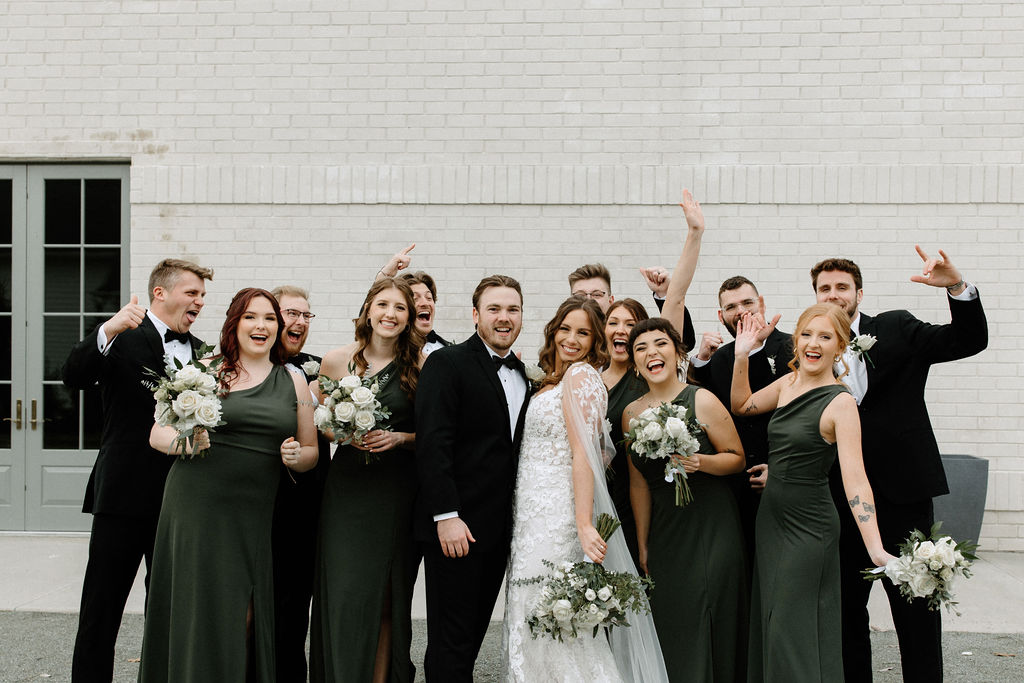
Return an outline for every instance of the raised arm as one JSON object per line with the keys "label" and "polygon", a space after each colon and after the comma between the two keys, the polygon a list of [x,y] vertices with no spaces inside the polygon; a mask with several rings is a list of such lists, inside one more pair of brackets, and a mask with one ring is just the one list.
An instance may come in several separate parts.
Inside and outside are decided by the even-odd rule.
{"label": "raised arm", "polygon": [[684,320],[685,297],[694,275],[698,260],[702,237],[704,232],[704,217],[699,203],[694,200],[688,189],[683,191],[683,200],[680,205],[683,209],[687,224],[687,231],[682,252],[672,274],[666,296],[665,304],[662,310],[662,317],[671,322],[676,329],[682,333]]}
{"label": "raised arm", "polygon": [[375,282],[385,277],[394,277],[401,271],[409,267],[411,260],[410,252],[415,248],[415,242],[405,248],[395,253],[383,267],[378,272],[375,277]]}
{"label": "raised arm", "polygon": [[775,409],[778,404],[781,381],[790,379],[788,375],[776,380],[756,393],[752,395],[749,379],[749,352],[759,345],[758,335],[764,324],[751,314],[745,314],[736,323],[737,330],[734,348],[735,355],[731,388],[731,412],[737,415],[745,416],[764,413]]}

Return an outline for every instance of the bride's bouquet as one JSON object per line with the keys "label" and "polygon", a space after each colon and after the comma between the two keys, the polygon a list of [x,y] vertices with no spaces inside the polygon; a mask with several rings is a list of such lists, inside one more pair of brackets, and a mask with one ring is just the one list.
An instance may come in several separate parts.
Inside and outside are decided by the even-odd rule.
{"label": "bride's bouquet", "polygon": [[[591,636],[595,638],[602,627],[610,629],[615,626],[628,627],[627,613],[650,614],[650,608],[645,591],[653,587],[653,581],[627,572],[615,572],[607,570],[601,565],[588,561],[573,563],[565,562],[557,564],[544,560],[543,564],[553,571],[549,575],[517,580],[516,585],[544,583],[538,603],[526,619],[533,638],[546,634],[558,641],[579,637],[580,632],[591,631]],[[595,527],[605,542],[617,530],[621,523],[611,515],[600,514]]]}
{"label": "bride's bouquet", "polygon": [[699,448],[698,434],[701,427],[688,414],[687,407],[674,403],[661,403],[658,407],[647,408],[636,417],[630,419],[629,428],[624,440],[638,456],[649,459],[665,459],[665,482],[675,482],[675,502],[677,506],[685,506],[694,500],[687,481],[687,474],[678,456],[685,458],[692,456]]}
{"label": "bride's bouquet", "polygon": [[[334,442],[341,444],[359,443],[364,435],[373,430],[381,427],[390,416],[390,410],[377,399],[378,394],[389,379],[389,374],[382,377],[361,378],[354,373],[354,366],[350,365],[349,370],[350,374],[338,380],[334,380],[324,375],[319,375],[318,382],[323,401],[314,411],[314,423],[319,431],[330,436]],[[366,461],[370,462],[370,455],[366,454]]]}
{"label": "bride's bouquet", "polygon": [[[178,433],[177,440],[183,458],[207,455],[205,450],[188,455],[192,445],[190,441],[199,429],[211,430],[226,423],[221,419],[222,407],[218,392],[217,370],[223,358],[214,358],[207,366],[193,359],[184,365],[178,359],[168,356],[163,375],[148,368],[146,372],[155,380],[144,380],[143,384],[153,391],[156,402],[154,418],[157,425],[173,427]],[[201,358],[212,352],[213,347],[205,344],[198,349],[196,356]]]}
{"label": "bride's bouquet", "polygon": [[863,571],[867,580],[876,580],[886,576],[900,589],[900,593],[910,602],[917,598],[927,598],[928,608],[933,611],[942,606],[959,614],[954,608],[957,604],[953,597],[953,587],[957,578],[970,578],[972,562],[978,558],[974,553],[978,545],[969,541],[956,542],[949,536],[938,536],[942,522],[936,522],[927,538],[921,531],[915,529],[900,547],[900,555],[885,566]]}

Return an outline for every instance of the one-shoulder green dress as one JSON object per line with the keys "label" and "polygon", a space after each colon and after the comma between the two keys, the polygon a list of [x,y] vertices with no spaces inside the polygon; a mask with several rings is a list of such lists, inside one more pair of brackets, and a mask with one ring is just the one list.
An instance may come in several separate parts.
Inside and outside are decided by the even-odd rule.
{"label": "one-shoulder green dress", "polygon": [[837,454],[837,445],[827,443],[820,434],[820,419],[824,410],[839,394],[849,391],[842,384],[813,388],[776,410],[768,426],[769,443],[768,478],[756,520],[756,549],[754,594],[752,600],[749,682],[841,682],[843,678],[841,628],[840,575],[838,543],[840,521],[829,489],[828,474]]}
{"label": "one-shoulder green dress", "polygon": [[[748,614],[743,542],[737,506],[726,478],[697,472],[687,477],[694,500],[685,507],[675,506],[675,484],[664,479],[665,460],[645,459],[632,454],[632,460],[647,482],[650,490],[652,505],[648,547],[648,568],[655,585],[650,597],[652,612],[670,681],[712,681],[719,683],[742,680],[745,675],[744,661],[747,648]],[[697,386],[686,386],[676,399],[694,416]],[[699,453],[716,453],[707,435],[702,431],[699,436]]]}
{"label": "one-shoulder green dress", "polygon": [[[322,499],[319,548],[312,605],[310,656],[310,681],[323,683],[364,682],[372,679],[383,610],[390,600],[391,632],[390,682],[413,682],[415,670],[410,657],[412,599],[418,560],[413,533],[413,510],[418,485],[414,451],[400,447],[371,456],[368,464],[365,452],[350,446],[340,446],[334,455]],[[394,361],[376,374],[383,385],[377,399],[392,412],[387,427],[396,432],[415,432],[414,404],[402,389]]]}
{"label": "one-shoulder green dress", "polygon": [[271,551],[271,524],[278,481],[281,443],[297,431],[295,386],[288,369],[276,365],[260,385],[230,392],[222,398],[224,424],[211,433],[211,446],[206,456],[175,460],[168,475],[156,535],[139,678],[142,683],[220,683],[247,680],[246,615],[252,601],[254,646],[249,663],[253,679],[267,683],[275,680],[273,595]]}

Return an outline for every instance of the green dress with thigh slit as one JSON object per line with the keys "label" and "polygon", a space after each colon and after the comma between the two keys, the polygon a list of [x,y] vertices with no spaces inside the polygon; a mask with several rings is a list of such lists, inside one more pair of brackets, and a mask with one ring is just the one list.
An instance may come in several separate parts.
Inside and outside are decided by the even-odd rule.
{"label": "green dress with thigh slit", "polygon": [[829,487],[828,474],[837,454],[837,445],[827,443],[820,434],[820,415],[838,395],[848,391],[842,384],[813,388],[775,410],[768,427],[769,444],[768,478],[756,520],[756,548],[754,594],[752,600],[749,681],[828,683],[843,681],[839,553],[838,548],[839,520]]}
{"label": "green dress with thigh slit", "polygon": [[[631,454],[632,460],[648,484],[652,505],[648,544],[648,568],[655,585],[650,597],[652,612],[670,681],[695,681],[732,682],[744,679],[748,613],[743,542],[737,506],[726,478],[697,472],[687,477],[694,500],[684,508],[675,505],[675,485],[664,479],[665,460],[651,460]],[[674,401],[686,407],[690,415],[695,415],[695,397],[700,388],[686,385]],[[698,453],[716,453],[706,433],[700,431]]]}
{"label": "green dress with thigh slit", "polygon": [[[413,536],[413,510],[418,484],[413,450],[399,447],[371,456],[368,464],[365,452],[350,445],[338,447],[334,455],[322,499],[319,547],[312,607],[310,646],[310,681],[332,683],[351,681],[363,683],[372,679],[381,621],[385,608],[391,616],[390,681],[412,683],[415,671],[410,657],[412,595],[419,561]],[[396,432],[415,432],[414,404],[401,388],[397,365],[393,362],[376,374],[383,385],[376,398],[391,412],[387,427]]]}
{"label": "green dress with thigh slit", "polygon": [[[211,446],[206,456],[175,460],[168,475],[156,534],[139,679],[143,683],[221,683],[246,680],[247,666],[251,669],[249,680],[272,683],[275,677],[274,626],[271,550],[271,523],[279,475],[281,442],[296,433],[296,391],[291,375],[283,366],[274,366],[266,379],[255,387],[233,391],[222,398],[224,424],[211,433]],[[253,607],[253,648],[247,665],[246,622],[250,602]]]}

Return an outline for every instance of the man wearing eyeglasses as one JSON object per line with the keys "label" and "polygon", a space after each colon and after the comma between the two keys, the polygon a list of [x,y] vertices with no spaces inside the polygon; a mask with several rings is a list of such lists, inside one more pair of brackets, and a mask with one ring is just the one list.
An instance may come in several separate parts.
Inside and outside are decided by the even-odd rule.
{"label": "man wearing eyeglasses", "polygon": [[[611,274],[605,265],[597,263],[583,265],[572,272],[568,277],[571,294],[588,297],[597,303],[605,315],[615,299],[611,292]],[[659,312],[664,304],[665,294],[668,288],[669,280],[667,273],[663,273],[655,285],[650,272],[660,270],[656,267],[640,269],[646,281],[651,289]],[[688,309],[684,308],[683,330],[679,331],[688,350],[692,349],[695,342],[695,333]]]}
{"label": "man wearing eyeglasses", "polygon": [[[314,576],[314,568],[321,497],[330,461],[330,443],[322,434],[318,434],[319,458],[315,468],[305,473],[293,473],[282,466],[275,508],[272,533],[275,604],[277,682],[306,681],[307,669],[305,646]],[[289,371],[303,374],[308,383],[316,380],[321,358],[302,351],[309,333],[309,326],[315,315],[310,310],[308,293],[302,288],[286,285],[271,290],[280,306],[284,322],[279,339],[287,354]]]}

